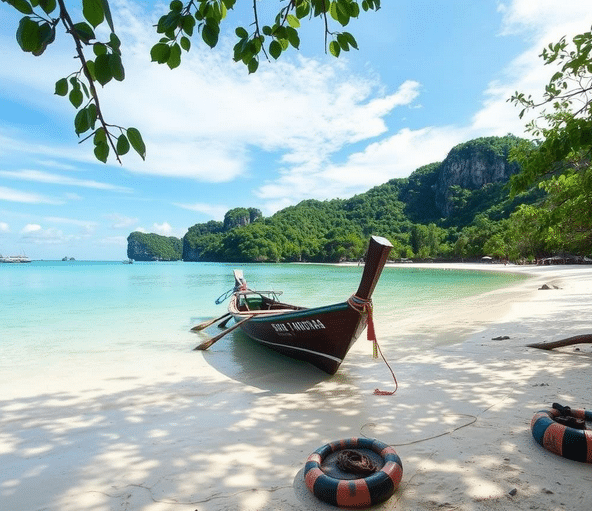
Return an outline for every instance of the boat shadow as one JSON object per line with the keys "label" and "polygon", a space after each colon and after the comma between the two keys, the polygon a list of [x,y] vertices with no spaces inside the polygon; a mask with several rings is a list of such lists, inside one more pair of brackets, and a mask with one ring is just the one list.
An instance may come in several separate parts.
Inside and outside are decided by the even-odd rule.
{"label": "boat shadow", "polygon": [[296,360],[280,354],[253,341],[239,330],[228,335],[224,342],[216,345],[216,350],[203,351],[205,361],[218,372],[232,379],[256,388],[276,393],[297,393],[305,391],[333,377],[306,362]]}

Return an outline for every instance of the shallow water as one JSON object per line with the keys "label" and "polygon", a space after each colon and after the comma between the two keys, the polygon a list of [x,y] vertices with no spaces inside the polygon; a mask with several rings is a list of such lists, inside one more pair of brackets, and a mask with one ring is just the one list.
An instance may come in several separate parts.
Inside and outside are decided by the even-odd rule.
{"label": "shallow water", "polygon": [[[200,339],[188,329],[203,320],[223,315],[227,304],[216,305],[215,300],[233,286],[232,269],[241,268],[251,288],[262,290],[283,290],[282,300],[309,307],[344,301],[356,290],[363,267],[302,264],[236,264],[166,262],[124,264],[120,262],[36,261],[25,265],[0,265],[0,370],[23,371],[42,374],[44,366],[51,364],[74,370],[78,367],[91,367],[94,359],[138,363],[157,352],[190,351]],[[507,273],[411,268],[385,268],[374,294],[375,317],[392,320],[408,313],[410,308],[422,307],[443,301],[478,294],[509,285],[525,277]]]}

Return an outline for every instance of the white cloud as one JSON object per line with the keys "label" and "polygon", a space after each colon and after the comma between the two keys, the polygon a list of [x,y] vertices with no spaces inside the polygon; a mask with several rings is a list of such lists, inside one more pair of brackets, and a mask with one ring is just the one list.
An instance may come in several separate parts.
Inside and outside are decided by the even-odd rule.
{"label": "white cloud", "polygon": [[127,228],[134,224],[138,222],[138,218],[133,218],[118,214],[119,213],[111,213],[104,216],[112,222],[111,227],[113,229],[118,229]]}
{"label": "white cloud", "polygon": [[165,236],[172,236],[182,238],[187,230],[188,229],[184,229],[174,228],[166,221],[161,224],[154,223],[150,232],[158,234]]}
{"label": "white cloud", "polygon": [[39,245],[59,245],[66,244],[71,242],[88,238],[88,233],[82,233],[77,235],[71,234],[66,234],[61,230],[53,227],[45,228],[38,224],[27,224],[21,231],[21,240],[33,243]]}
{"label": "white cloud", "polygon": [[0,171],[0,177],[29,181],[40,183],[75,186],[103,190],[122,192],[131,192],[130,188],[100,182],[93,180],[88,180],[76,178],[68,176],[50,173],[44,171],[32,170],[19,170],[15,171]]}
{"label": "white cloud", "polygon": [[8,233],[10,232],[10,228],[8,223],[0,221],[0,233]]}
{"label": "white cloud", "polygon": [[65,203],[61,200],[31,192],[26,192],[0,186],[0,200],[15,202],[34,204],[46,204],[59,205]]}
{"label": "white cloud", "polygon": [[172,227],[168,222],[164,222],[161,224],[154,223],[153,226],[153,232],[157,233],[158,234],[165,235],[169,236],[172,231]]}
{"label": "white cloud", "polygon": [[94,221],[76,219],[59,217],[46,217],[45,221],[53,223],[78,226],[81,230],[81,233],[87,235],[94,233],[98,225],[98,223]]}
{"label": "white cloud", "polygon": [[282,175],[280,179],[261,187],[258,192],[260,197],[267,200],[271,206],[270,210],[288,205],[286,198],[296,196],[306,198],[317,198],[348,197],[366,190],[372,186],[381,184],[393,178],[405,177],[421,166],[444,159],[450,148],[466,139],[467,130],[449,127],[433,128],[418,130],[403,129],[391,137],[369,145],[365,150],[353,154],[342,164],[332,164],[314,173],[302,173],[288,172]]}
{"label": "white cloud", "polygon": [[42,228],[39,224],[28,224],[21,230],[21,234],[26,235],[33,233],[39,232],[43,229]]}
{"label": "white cloud", "polygon": [[210,218],[216,220],[223,220],[226,213],[230,208],[226,206],[217,205],[213,205],[206,203],[196,203],[190,204],[174,203],[174,205],[184,209],[197,212],[202,213],[206,215]]}

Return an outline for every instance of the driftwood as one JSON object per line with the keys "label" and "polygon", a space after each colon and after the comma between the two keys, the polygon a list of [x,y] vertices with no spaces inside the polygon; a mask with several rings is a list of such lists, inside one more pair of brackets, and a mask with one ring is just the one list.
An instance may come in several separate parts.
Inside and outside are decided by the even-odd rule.
{"label": "driftwood", "polygon": [[551,350],[555,348],[560,347],[583,343],[592,343],[592,334],[584,334],[575,336],[552,342],[542,343],[538,343],[527,345],[527,347],[543,349],[547,350]]}

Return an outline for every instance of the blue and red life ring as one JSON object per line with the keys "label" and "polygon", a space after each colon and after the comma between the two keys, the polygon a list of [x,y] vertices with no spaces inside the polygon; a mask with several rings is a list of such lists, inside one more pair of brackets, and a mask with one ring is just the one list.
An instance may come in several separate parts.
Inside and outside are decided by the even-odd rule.
{"label": "blue and red life ring", "polygon": [[531,421],[531,429],[534,439],[547,450],[571,460],[583,462],[592,463],[592,430],[575,428],[555,421],[559,417],[567,417],[582,422],[592,421],[592,412],[581,409],[573,409],[554,403],[552,409],[537,411]]}
{"label": "blue and red life ring", "polygon": [[[316,497],[325,502],[340,507],[354,508],[367,507],[384,501],[391,497],[397,488],[401,480],[403,472],[401,460],[393,448],[384,443],[377,440],[362,438],[350,438],[329,443],[319,448],[309,456],[305,465],[304,476],[307,487]],[[325,472],[322,467],[324,461],[333,454],[343,451],[357,449],[370,451],[378,455],[381,461],[375,472],[365,477],[351,478],[339,478]]]}

